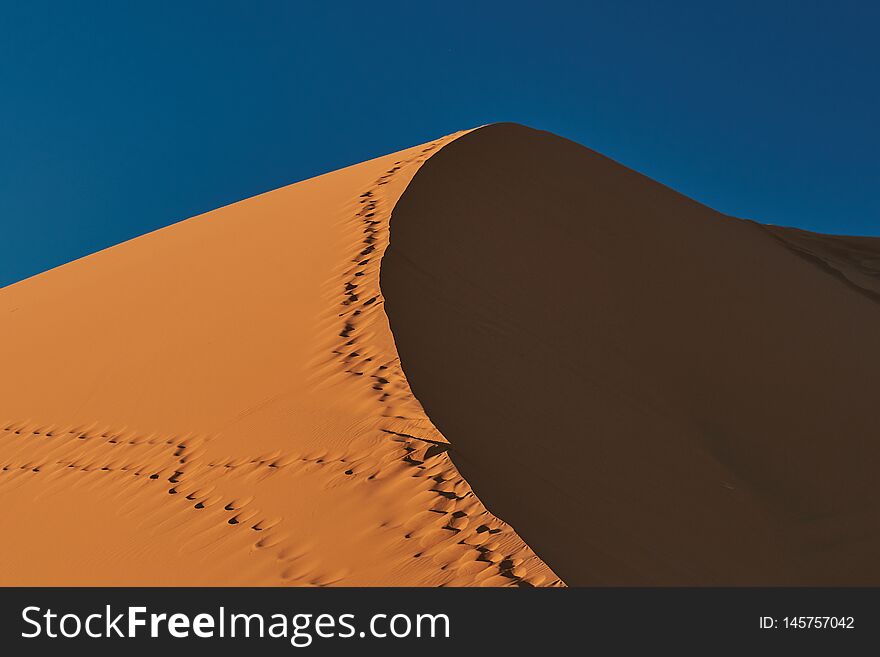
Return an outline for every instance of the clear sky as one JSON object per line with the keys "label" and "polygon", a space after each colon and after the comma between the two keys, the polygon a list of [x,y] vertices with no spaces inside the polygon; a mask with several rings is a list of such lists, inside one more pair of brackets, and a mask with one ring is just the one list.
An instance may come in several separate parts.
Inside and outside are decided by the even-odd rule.
{"label": "clear sky", "polygon": [[868,1],[750,1],[416,2],[177,1],[121,2],[0,2],[0,286],[151,230],[252,195],[462,129],[494,121],[515,121],[561,134],[609,156],[725,213],[826,232],[880,235],[880,84],[880,3]]}

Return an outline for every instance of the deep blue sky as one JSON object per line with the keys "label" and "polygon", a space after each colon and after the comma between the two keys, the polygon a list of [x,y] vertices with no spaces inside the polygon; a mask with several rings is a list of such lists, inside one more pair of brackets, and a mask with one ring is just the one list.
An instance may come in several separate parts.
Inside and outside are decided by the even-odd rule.
{"label": "deep blue sky", "polygon": [[515,121],[552,131],[589,146],[725,213],[827,232],[880,235],[880,86],[880,3],[843,1],[533,2],[233,2],[0,2],[0,286],[145,232],[249,196],[468,127],[499,120]]}

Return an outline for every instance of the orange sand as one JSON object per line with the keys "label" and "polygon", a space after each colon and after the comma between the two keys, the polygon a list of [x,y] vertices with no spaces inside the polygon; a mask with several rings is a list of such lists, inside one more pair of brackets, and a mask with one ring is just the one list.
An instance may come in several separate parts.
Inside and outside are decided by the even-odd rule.
{"label": "orange sand", "polygon": [[387,243],[389,212],[422,162],[455,135],[237,203],[127,242],[0,290],[0,422],[0,524],[6,528],[0,547],[0,585],[458,585],[551,584],[558,579],[508,526],[487,512],[445,454],[445,441],[425,416],[402,375],[378,285],[379,260]]}

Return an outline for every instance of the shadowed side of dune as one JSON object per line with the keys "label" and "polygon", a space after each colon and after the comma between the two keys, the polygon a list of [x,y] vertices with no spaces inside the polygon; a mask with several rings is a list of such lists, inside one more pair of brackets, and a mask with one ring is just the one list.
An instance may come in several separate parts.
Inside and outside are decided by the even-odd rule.
{"label": "shadowed side of dune", "polygon": [[[874,242],[861,241],[857,286],[757,224],[725,217],[575,143],[517,125],[498,124],[475,131],[445,147],[421,168],[392,213],[390,246],[382,263],[380,286],[407,380],[432,421],[452,443],[451,457],[487,507],[510,524],[568,584],[880,584],[880,502],[874,476],[880,450],[877,403],[880,380],[880,306],[870,293]],[[835,262],[852,264],[850,243],[834,242]]]}

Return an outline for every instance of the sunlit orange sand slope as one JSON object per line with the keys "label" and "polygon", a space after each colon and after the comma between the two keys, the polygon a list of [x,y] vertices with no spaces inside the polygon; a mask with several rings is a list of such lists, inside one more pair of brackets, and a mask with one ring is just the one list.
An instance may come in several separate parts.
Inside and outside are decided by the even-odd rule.
{"label": "sunlit orange sand slope", "polygon": [[0,467],[0,585],[548,585],[559,581],[509,527],[487,512],[450,461],[445,440],[434,428],[406,386],[383,309],[378,277],[380,258],[387,244],[390,210],[422,163],[453,136],[274,191],[174,225],[0,290]]}
{"label": "sunlit orange sand slope", "polygon": [[880,500],[875,479],[880,447],[880,239],[824,236],[725,217],[575,143],[521,126],[499,124],[456,135],[271,192],[164,229],[0,290],[0,524],[0,584],[319,585],[880,584]]}

